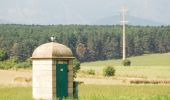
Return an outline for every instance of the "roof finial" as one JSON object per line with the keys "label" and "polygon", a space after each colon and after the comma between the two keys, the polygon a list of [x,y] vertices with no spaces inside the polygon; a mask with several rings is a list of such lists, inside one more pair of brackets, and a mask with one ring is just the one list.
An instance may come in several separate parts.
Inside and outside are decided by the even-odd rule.
{"label": "roof finial", "polygon": [[52,42],[54,42],[55,38],[56,37],[52,36],[50,37]]}

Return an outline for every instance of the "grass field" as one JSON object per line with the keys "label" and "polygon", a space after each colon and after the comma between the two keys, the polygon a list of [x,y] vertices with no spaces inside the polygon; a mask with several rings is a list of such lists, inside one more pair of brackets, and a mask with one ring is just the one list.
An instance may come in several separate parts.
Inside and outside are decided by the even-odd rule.
{"label": "grass field", "polygon": [[137,77],[142,78],[155,79],[159,78],[164,79],[169,79],[170,77],[170,53],[167,53],[163,54],[153,54],[140,56],[136,57],[133,57],[127,58],[131,60],[132,64],[130,67],[125,67],[121,65],[121,60],[112,60],[100,61],[84,63],[81,64],[81,70],[85,70],[94,69],[97,74],[102,75],[102,71],[104,67],[109,66],[114,66],[114,67],[116,70],[116,76],[131,77]]}
{"label": "grass field", "polygon": [[[85,85],[83,84],[79,86],[79,99],[82,100],[169,100],[170,98],[170,85]],[[32,100],[32,88],[30,87],[12,87],[0,86],[0,100]]]}
{"label": "grass field", "polygon": [[[124,86],[120,85],[80,85],[80,93],[79,91],[80,100],[146,100],[166,100],[170,99],[170,85],[122,85]],[[159,99],[160,98],[162,99]]]}
{"label": "grass field", "polygon": [[32,91],[31,87],[13,87],[7,86],[9,87],[5,86],[0,86],[0,100],[32,100]]}
{"label": "grass field", "polygon": [[[100,61],[85,63],[81,64],[81,70],[79,74],[83,71],[89,70],[90,69],[94,69],[96,73],[96,77],[102,75],[103,68],[110,65],[110,66],[114,66],[116,70],[116,76],[112,79],[119,77],[124,78],[128,77],[135,78],[156,79],[170,79],[170,53],[165,53],[167,54],[159,54],[145,55],[136,57],[132,57],[128,58],[132,61],[132,66],[128,67],[125,67],[121,65],[121,60],[114,60]],[[145,84],[139,85],[125,84],[123,85],[119,84],[113,85],[103,84],[97,83],[99,84],[83,84],[79,85],[79,100],[170,100],[170,85],[161,84],[153,85],[143,85]],[[5,85],[0,85],[0,100],[32,100],[32,89],[30,86],[26,87],[16,87],[8,85],[4,86]],[[5,77],[10,77],[11,81],[12,80],[17,76],[29,75],[31,78],[31,72],[20,72],[16,71],[16,72],[2,70],[0,74],[1,74],[1,78],[3,82],[8,78]],[[104,76],[103,80],[108,82],[106,77],[106,80]]]}
{"label": "grass field", "polygon": [[[132,66],[170,66],[170,53],[166,53],[162,54],[147,54],[140,56],[126,58],[129,59],[130,59],[132,63]],[[115,60],[115,59],[113,60],[99,61],[91,62],[83,63],[80,65],[85,66],[104,66],[109,65],[118,66],[122,66],[120,58],[119,60]]]}

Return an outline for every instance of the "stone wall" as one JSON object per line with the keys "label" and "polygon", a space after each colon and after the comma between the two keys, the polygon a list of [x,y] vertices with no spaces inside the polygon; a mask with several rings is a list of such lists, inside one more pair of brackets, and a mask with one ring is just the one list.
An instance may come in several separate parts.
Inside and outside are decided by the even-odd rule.
{"label": "stone wall", "polygon": [[51,60],[49,59],[35,59],[37,60],[33,60],[33,84],[32,82],[33,86],[33,98],[38,99],[42,99],[40,98],[47,99],[51,99],[53,96],[53,92],[52,88],[53,90],[52,83],[53,79],[52,78],[52,71],[53,73],[52,65],[53,63],[51,58]]}

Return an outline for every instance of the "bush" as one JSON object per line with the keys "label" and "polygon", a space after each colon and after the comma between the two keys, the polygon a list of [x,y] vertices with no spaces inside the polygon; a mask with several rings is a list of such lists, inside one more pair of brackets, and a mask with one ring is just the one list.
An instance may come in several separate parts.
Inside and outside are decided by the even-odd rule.
{"label": "bush", "polygon": [[14,67],[17,68],[31,68],[32,66],[31,59],[27,59],[25,62],[21,62],[16,64]]}
{"label": "bush", "polygon": [[12,57],[12,58],[2,61],[0,61],[0,69],[7,69],[5,70],[10,69],[15,68],[13,69],[22,68],[31,68],[32,64],[31,66],[31,59],[28,59],[24,62],[19,62],[17,58],[18,57]]}
{"label": "bush", "polygon": [[122,64],[123,62],[123,66],[130,66],[131,65],[131,61],[127,59],[123,60]]}
{"label": "bush", "polygon": [[91,69],[86,72],[90,75],[95,75],[95,70]]}
{"label": "bush", "polygon": [[13,68],[17,63],[17,58],[14,57],[7,60],[3,61],[0,62],[0,69],[7,69],[5,70]]}
{"label": "bush", "polygon": [[76,78],[76,74],[79,69],[80,71],[80,62],[76,59],[74,59],[73,62],[73,77]]}
{"label": "bush", "polygon": [[27,62],[21,62],[23,63],[19,63],[15,65],[15,68],[28,68],[32,66]]}
{"label": "bush", "polygon": [[103,72],[104,76],[114,76],[115,75],[115,71],[116,71],[114,68],[114,67],[109,66],[105,68],[104,67]]}

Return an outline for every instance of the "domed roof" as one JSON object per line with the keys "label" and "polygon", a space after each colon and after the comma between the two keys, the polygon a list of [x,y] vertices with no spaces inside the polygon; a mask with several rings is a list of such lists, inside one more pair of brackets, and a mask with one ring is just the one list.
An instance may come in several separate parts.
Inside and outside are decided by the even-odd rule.
{"label": "domed roof", "polygon": [[35,49],[32,55],[32,58],[73,58],[73,55],[71,49],[70,49],[66,46],[65,45],[54,42],[49,42],[51,43],[46,43],[41,45]]}

